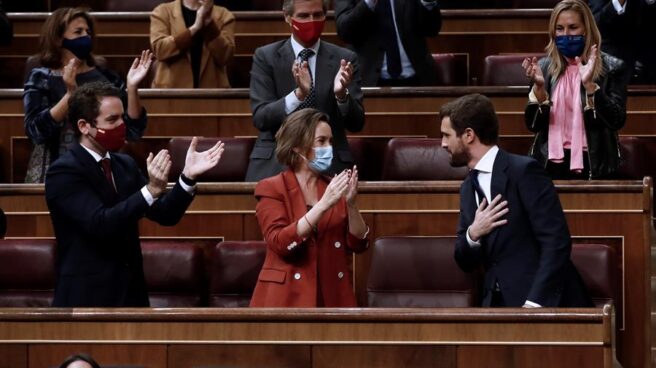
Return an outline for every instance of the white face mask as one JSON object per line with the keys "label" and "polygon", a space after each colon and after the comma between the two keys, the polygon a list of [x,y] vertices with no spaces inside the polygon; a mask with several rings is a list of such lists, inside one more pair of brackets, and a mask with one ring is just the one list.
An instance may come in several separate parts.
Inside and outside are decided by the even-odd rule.
{"label": "white face mask", "polygon": [[308,160],[305,156],[301,155],[308,163],[309,168],[318,173],[323,173],[327,172],[331,165],[333,157],[333,151],[332,146],[326,146],[324,147],[313,147],[314,153],[314,157],[312,160]]}

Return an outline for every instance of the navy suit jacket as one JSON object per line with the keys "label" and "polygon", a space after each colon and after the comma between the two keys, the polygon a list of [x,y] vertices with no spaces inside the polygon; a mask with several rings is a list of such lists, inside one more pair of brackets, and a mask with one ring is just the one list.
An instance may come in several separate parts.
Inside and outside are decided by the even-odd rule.
{"label": "navy suit jacket", "polygon": [[[335,0],[335,14],[337,31],[340,38],[348,42],[357,53],[361,63],[363,86],[377,86],[384,55],[384,50],[381,44],[378,20],[378,15],[368,7],[364,0]],[[396,24],[401,42],[414,69],[420,85],[435,85],[436,79],[435,64],[425,38],[437,36],[441,28],[441,14],[439,5],[429,10],[418,0],[395,0],[394,5]]]}
{"label": "navy suit jacket", "polygon": [[467,243],[466,234],[467,228],[472,224],[477,206],[470,176],[463,183],[460,190],[461,206],[455,253],[456,262],[467,273],[482,267],[485,271],[482,306],[490,306],[493,288],[499,284],[506,306],[522,306],[527,299],[546,307],[577,307],[592,306],[592,302],[578,273],[570,260],[571,240],[567,224],[559,199],[552,182],[538,162],[531,158],[512,154],[499,150],[493,166],[491,185],[491,198],[501,194],[508,204],[507,224],[499,227],[483,238],[481,247],[473,248]]}
{"label": "navy suit jacket", "polygon": [[[246,181],[255,181],[278,174],[284,169],[278,162],[274,154],[276,145],[275,135],[287,116],[285,109],[285,97],[297,87],[291,71],[295,58],[290,38],[256,48],[251,72],[250,93],[251,107],[253,114],[253,122],[259,133],[252,152],[246,176]],[[353,166],[354,161],[349,148],[345,131],[358,132],[364,128],[364,115],[359,67],[357,57],[354,52],[321,40],[316,59],[315,74],[314,78],[317,104],[317,109],[329,115],[333,138],[333,162],[329,173],[336,173]],[[350,61],[353,67],[352,81],[348,88],[349,107],[345,117],[340,112],[333,91],[334,79],[339,69],[341,58]]]}
{"label": "navy suit jacket", "polygon": [[125,154],[111,153],[112,174],[119,193],[116,193],[106,179],[99,163],[79,144],[75,144],[72,148],[53,163],[48,170],[45,183],[46,197],[57,240],[57,277],[53,307],[145,307],[149,305],[143,269],[143,263],[138,230],[138,221],[145,216],[163,225],[172,226],[180,220],[193,198],[177,183],[174,188],[158,199],[153,205],[149,207],[140,190],[147,182],[133,159]]}

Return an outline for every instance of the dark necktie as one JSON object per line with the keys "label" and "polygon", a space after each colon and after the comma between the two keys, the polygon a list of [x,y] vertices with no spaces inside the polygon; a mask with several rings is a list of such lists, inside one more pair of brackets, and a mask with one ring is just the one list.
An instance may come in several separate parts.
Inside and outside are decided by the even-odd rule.
{"label": "dark necktie", "polygon": [[116,190],[112,177],[111,162],[109,158],[104,158],[100,160],[103,171],[105,175],[106,179],[110,185],[114,190],[116,193]]}
{"label": "dark necktie", "polygon": [[316,98],[314,82],[313,76],[309,64],[309,59],[315,52],[311,49],[304,49],[299,53],[299,57],[302,62],[308,62],[308,69],[312,82],[310,93],[306,97],[304,101],[302,101],[296,110],[307,108],[316,108]]}
{"label": "dark necktie", "polygon": [[478,203],[479,205],[481,201],[486,198],[484,192],[481,187],[479,182],[478,179],[479,170],[473,169],[472,169],[469,174],[471,183],[474,191],[478,196]]}
{"label": "dark necktie", "polygon": [[382,46],[386,54],[387,72],[393,79],[397,79],[402,74],[401,61],[397,38],[397,34],[394,22],[391,5],[391,0],[379,0],[377,10],[379,21],[381,36]]}

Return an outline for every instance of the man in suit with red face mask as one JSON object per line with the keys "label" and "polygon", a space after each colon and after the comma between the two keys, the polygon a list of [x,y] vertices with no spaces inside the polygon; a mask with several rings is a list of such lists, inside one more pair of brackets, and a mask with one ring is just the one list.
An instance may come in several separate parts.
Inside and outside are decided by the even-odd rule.
{"label": "man in suit with red face mask", "polygon": [[77,88],[69,100],[68,120],[73,124],[79,142],[52,164],[47,173],[45,182],[46,198],[57,240],[57,277],[53,307],[148,307],[149,303],[143,268],[143,263],[138,231],[138,222],[144,216],[164,226],[173,226],[179,221],[194,198],[196,177],[218,164],[224,145],[220,142],[205,152],[196,152],[197,138],[193,139],[187,154],[184,169],[173,188],[165,194],[171,162],[168,152],[162,149],[157,155],[149,154],[147,161],[148,179],[143,177],[131,156],[113,152],[123,147],[126,132],[119,90],[106,82],[92,82]]}
{"label": "man in suit with red face mask", "polygon": [[276,146],[275,135],[286,116],[297,110],[308,107],[316,108],[329,116],[333,136],[334,158],[327,174],[337,173],[353,166],[353,160],[346,137],[346,131],[357,132],[362,130],[364,123],[360,74],[357,57],[353,52],[320,39],[325,21],[329,0],[285,0],[283,4],[284,19],[291,29],[292,37],[259,48],[255,51],[250,82],[250,97],[254,125],[260,131],[250,158],[246,181],[255,181],[278,174],[283,168],[273,155]]}

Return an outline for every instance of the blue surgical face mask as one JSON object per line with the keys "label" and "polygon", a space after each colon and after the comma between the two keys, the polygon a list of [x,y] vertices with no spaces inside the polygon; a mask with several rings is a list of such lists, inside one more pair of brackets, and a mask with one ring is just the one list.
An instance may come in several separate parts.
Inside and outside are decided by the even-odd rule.
{"label": "blue surgical face mask", "polygon": [[573,36],[567,35],[563,35],[561,36],[556,36],[555,41],[557,47],[560,53],[564,56],[568,58],[573,58],[581,55],[585,47],[585,35],[577,35]]}
{"label": "blue surgical face mask", "polygon": [[89,56],[91,52],[92,48],[92,38],[88,35],[86,36],[82,36],[74,39],[70,39],[64,38],[62,41],[62,47],[72,52],[78,59],[82,60],[86,60]]}
{"label": "blue surgical face mask", "polygon": [[309,167],[316,172],[321,173],[325,173],[329,168],[332,162],[333,157],[333,153],[332,146],[326,146],[324,147],[314,147],[314,158],[307,163]]}

